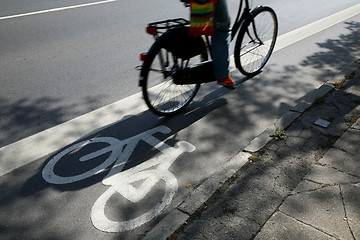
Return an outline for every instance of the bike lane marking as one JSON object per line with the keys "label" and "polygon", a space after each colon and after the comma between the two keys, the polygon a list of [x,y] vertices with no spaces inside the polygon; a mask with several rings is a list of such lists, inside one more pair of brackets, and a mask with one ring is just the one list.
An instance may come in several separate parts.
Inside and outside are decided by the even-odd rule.
{"label": "bike lane marking", "polygon": [[24,17],[28,16],[41,14],[60,11],[73,9],[78,8],[85,7],[102,4],[114,2],[119,0],[106,0],[102,1],[96,2],[82,4],[64,7],[55,8],[51,9],[37,11],[19,14],[12,15],[1,17],[0,16],[0,20],[12,19],[15,18]]}
{"label": "bike lane marking", "polygon": [[[147,110],[147,105],[143,102],[141,92],[136,94],[68,121],[39,133],[16,142],[0,148],[0,177],[20,167],[30,163],[59,149],[87,135],[91,132],[96,131],[117,123],[126,118],[126,116],[136,115]],[[333,26],[359,14],[360,10],[360,3],[349,8],[292,31],[284,34],[278,37],[274,52],[278,51],[317,33]],[[232,56],[231,58],[231,67],[235,67]]]}
{"label": "bike lane marking", "polygon": [[[165,208],[169,205],[178,189],[178,183],[175,175],[169,171],[169,168],[180,155],[186,152],[191,152],[195,151],[196,147],[185,141],[179,141],[174,148],[166,143],[167,139],[162,141],[152,135],[158,133],[169,134],[171,129],[162,125],[149,130],[129,138],[123,140],[107,137],[99,137],[72,145],[56,155],[47,163],[42,172],[43,179],[52,184],[67,184],[79,181],[97,174],[115,162],[110,171],[102,181],[103,184],[110,187],[96,200],[91,211],[91,219],[94,226],[100,230],[107,232],[122,232],[131,230],[146,223],[155,217]],[[118,193],[131,202],[136,203],[140,201],[151,192],[152,188],[161,180],[166,184],[165,193],[161,201],[147,212],[131,220],[119,221],[112,220],[107,217],[105,213],[105,208],[109,199],[115,194]],[[109,152],[111,153],[101,164],[88,171],[78,175],[65,177],[57,175],[54,171],[55,166],[64,156],[93,143],[106,143],[108,146],[82,156],[73,160],[88,161],[105,154]],[[139,141],[143,141],[159,151],[159,154],[128,170],[122,171],[124,165],[128,161]],[[143,181],[140,186],[135,187],[131,184],[139,181]],[[167,138],[172,140],[172,137]]]}

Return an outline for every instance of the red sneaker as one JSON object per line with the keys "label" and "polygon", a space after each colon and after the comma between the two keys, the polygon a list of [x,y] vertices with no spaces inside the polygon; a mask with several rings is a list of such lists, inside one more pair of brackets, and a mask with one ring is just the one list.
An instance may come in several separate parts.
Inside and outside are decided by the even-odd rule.
{"label": "red sneaker", "polygon": [[231,78],[229,74],[227,77],[217,80],[217,82],[218,84],[223,86],[226,87],[230,88],[234,88],[235,84],[235,83]]}

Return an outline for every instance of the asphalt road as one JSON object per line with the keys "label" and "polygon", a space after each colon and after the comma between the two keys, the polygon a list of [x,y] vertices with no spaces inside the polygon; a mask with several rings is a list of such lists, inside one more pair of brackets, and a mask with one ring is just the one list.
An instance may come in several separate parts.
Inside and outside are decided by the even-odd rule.
{"label": "asphalt road", "polygon": [[[165,5],[165,1],[147,2],[116,1],[97,5],[0,20],[1,36],[1,103],[1,144],[0,154],[1,164],[0,191],[0,226],[2,238],[55,239],[135,239],[159,221],[154,216],[161,210],[160,218],[170,209],[182,202],[191,191],[283,114],[324,82],[333,78],[358,52],[359,14],[338,23],[331,18],[328,26],[317,23],[292,36],[298,37],[302,41],[290,41],[288,37],[278,42],[285,47],[275,52],[263,73],[247,81],[235,70],[232,74],[237,83],[237,88],[232,91],[211,84],[203,85],[195,100],[185,112],[174,118],[159,118],[146,110],[138,93],[137,74],[132,67],[138,64],[138,52],[147,50],[151,38],[143,33],[144,22],[188,14],[177,2]],[[357,1],[324,1],[315,3],[310,1],[290,3],[281,0],[270,3],[279,16],[280,35],[290,32],[354,5]],[[0,16],[9,16],[25,12],[63,7],[63,5],[35,2],[41,8],[15,2],[6,8],[1,8]],[[88,175],[82,173],[104,163],[109,158],[109,164],[103,165],[104,171],[95,171]],[[134,17],[135,4],[137,9],[143,8],[141,17]],[[86,156],[106,147],[110,148],[101,154]],[[23,160],[21,164],[6,171],[7,166]],[[51,127],[54,131],[35,134]],[[93,161],[76,161],[85,156]],[[83,140],[92,139],[93,143],[87,145]],[[102,213],[111,221],[105,222]],[[120,228],[118,222],[126,222]],[[87,112],[101,108],[96,112]]]}

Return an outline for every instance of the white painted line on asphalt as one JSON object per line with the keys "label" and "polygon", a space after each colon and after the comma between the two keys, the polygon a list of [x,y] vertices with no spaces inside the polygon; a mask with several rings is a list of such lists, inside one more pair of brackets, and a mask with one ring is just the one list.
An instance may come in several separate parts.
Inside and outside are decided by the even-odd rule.
{"label": "white painted line on asphalt", "polygon": [[[0,177],[22,166],[30,163],[59,149],[77,140],[85,135],[118,122],[130,115],[136,115],[148,109],[141,98],[141,92],[94,111],[86,114],[64,123],[4,147],[0,148]],[[315,22],[278,37],[277,44],[275,50],[277,51],[317,33],[336,24],[344,21],[360,13],[360,4],[354,6]]]}
{"label": "white painted line on asphalt", "polygon": [[28,16],[41,14],[45,13],[54,12],[72,9],[78,8],[85,7],[102,4],[118,1],[116,0],[106,0],[102,1],[90,3],[76,5],[64,7],[62,7],[51,9],[38,11],[20,14],[12,15],[8,16],[0,17],[0,20],[2,20],[16,18]]}

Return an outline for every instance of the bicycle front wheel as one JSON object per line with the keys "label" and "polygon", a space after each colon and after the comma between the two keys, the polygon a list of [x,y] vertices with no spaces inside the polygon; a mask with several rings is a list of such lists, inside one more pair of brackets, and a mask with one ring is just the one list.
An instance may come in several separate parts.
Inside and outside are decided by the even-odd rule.
{"label": "bicycle front wheel", "polygon": [[168,116],[173,115],[184,109],[189,104],[196,94],[201,84],[176,84],[173,78],[174,74],[178,71],[192,66],[198,64],[207,59],[207,55],[206,51],[190,58],[182,58],[178,56],[174,52],[169,50],[169,41],[157,41],[151,49],[148,54],[141,73],[143,97],[150,110],[156,114],[163,116]]}
{"label": "bicycle front wheel", "polygon": [[264,7],[262,6],[252,11],[249,18],[246,19],[240,30],[235,46],[234,55],[236,67],[240,70],[241,73],[247,76],[253,76],[259,73],[269,59],[273,51],[277,37],[278,27],[278,21],[275,12],[269,7]]}

